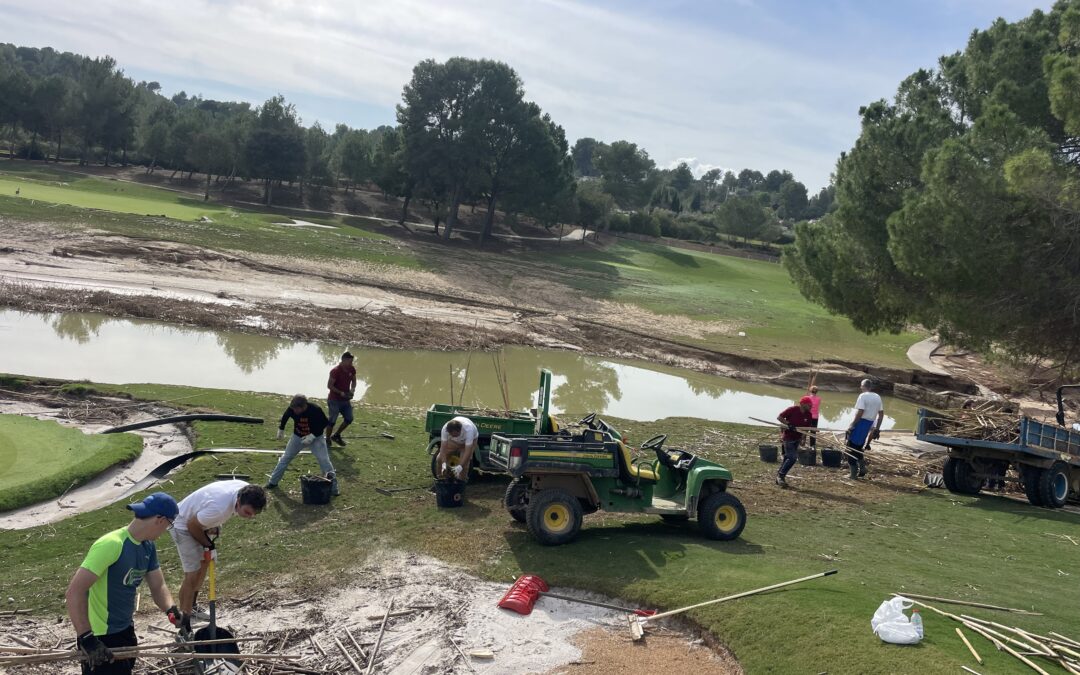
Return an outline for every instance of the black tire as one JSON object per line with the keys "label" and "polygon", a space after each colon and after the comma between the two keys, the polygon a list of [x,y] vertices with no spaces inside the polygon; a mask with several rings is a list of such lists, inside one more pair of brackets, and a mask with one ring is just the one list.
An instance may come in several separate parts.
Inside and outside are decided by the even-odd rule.
{"label": "black tire", "polygon": [[1034,506],[1043,506],[1042,495],[1039,487],[1042,475],[1045,471],[1039,468],[1030,466],[1022,466],[1022,475],[1026,496],[1030,504]]}
{"label": "black tire", "polygon": [[944,463],[942,471],[942,479],[947,490],[953,493],[958,493],[958,490],[955,475],[955,470],[958,460],[951,457],[947,457]]}
{"label": "black tire", "polygon": [[735,496],[725,492],[715,492],[703,500],[699,507],[698,514],[698,523],[704,535],[709,539],[726,541],[735,539],[740,535],[746,523],[746,514],[744,506]]}
{"label": "black tire", "polygon": [[1042,470],[1036,484],[1042,506],[1053,508],[1060,508],[1065,505],[1069,491],[1069,469],[1066,463],[1057,461],[1047,469]]}
{"label": "black tire", "polygon": [[553,488],[541,491],[530,498],[526,513],[526,524],[529,532],[540,544],[551,546],[564,544],[573,540],[580,530],[583,519],[582,510],[578,499],[562,489]]}
{"label": "black tire", "polygon": [[[439,479],[438,469],[436,465],[439,448],[441,443],[440,439],[436,438],[429,443],[427,450],[431,456],[430,468],[433,478]],[[473,481],[479,477],[480,473],[477,467],[478,459],[475,455],[480,453],[479,447],[474,455],[467,478],[469,481]],[[457,465],[459,456],[451,453],[448,463],[451,467]]]}
{"label": "black tire", "polygon": [[[958,458],[950,457],[946,459],[943,475],[948,488],[956,494],[977,495],[980,491],[984,483],[983,479],[975,476],[975,467],[969,461]],[[950,473],[953,486],[949,487],[949,481]]]}
{"label": "black tire", "polygon": [[507,511],[515,521],[522,523],[526,523],[526,515],[529,498],[528,492],[529,488],[529,482],[525,480],[519,479],[511,482],[506,489],[504,496],[504,505]]}

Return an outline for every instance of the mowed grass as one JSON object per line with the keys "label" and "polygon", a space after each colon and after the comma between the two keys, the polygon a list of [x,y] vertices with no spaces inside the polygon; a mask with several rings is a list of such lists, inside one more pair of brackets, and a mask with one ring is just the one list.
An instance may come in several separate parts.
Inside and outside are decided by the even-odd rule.
{"label": "mowed grass", "polygon": [[759,357],[801,360],[828,358],[906,368],[912,367],[905,351],[924,336],[914,333],[866,335],[856,330],[846,318],[832,314],[802,297],[784,269],[778,264],[623,240],[605,251],[575,250],[555,254],[550,262],[585,272],[574,283],[578,289],[594,297],[604,297],[641,306],[656,312],[730,324],[730,331],[684,340],[720,351]]}
{"label": "mowed grass", "polygon": [[[88,176],[36,163],[17,162],[0,160],[0,216],[68,225],[88,225],[115,234],[140,238],[151,238],[223,250],[235,250],[322,259],[326,257],[359,260],[411,268],[423,267],[417,257],[386,235],[353,225],[355,219],[326,218],[265,210],[234,208],[163,188],[116,180]],[[298,219],[335,228],[289,227],[283,225],[294,220]]]}
{"label": "mowed grass", "polygon": [[45,421],[17,415],[0,415],[0,511],[5,511],[59,496],[74,485],[81,485],[108,467],[137,458],[142,450],[142,438],[132,434],[88,435],[76,429],[68,428],[51,421]]}
{"label": "mowed grass", "polygon": [[[971,610],[973,614],[1042,633],[1053,630],[1080,638],[1080,553],[1059,534],[1073,534],[1080,520],[1075,514],[1039,509],[998,497],[969,498],[931,489],[919,494],[884,493],[880,500],[862,501],[838,491],[831,509],[773,514],[750,513],[742,538],[733,542],[704,541],[694,525],[667,525],[654,516],[620,516],[601,512],[588,517],[578,541],[562,547],[541,547],[505,514],[500,501],[506,482],[492,478],[469,485],[463,509],[438,510],[431,495],[419,490],[385,498],[373,488],[423,486],[430,482],[422,411],[360,409],[355,434],[389,431],[396,440],[358,440],[331,453],[342,480],[342,496],[325,508],[300,503],[298,475],[318,468],[309,456],[297,458],[265,513],[252,521],[230,522],[223,531],[219,590],[233,599],[266,588],[266,579],[313,594],[340,588],[371,551],[392,547],[432,555],[509,586],[510,579],[523,572],[538,574],[554,585],[594,590],[619,597],[626,605],[670,609],[835,568],[840,574],[777,592],[693,611],[686,616],[730,647],[748,673],[904,673],[959,672],[960,664],[976,667],[947,620],[925,612],[926,638],[920,646],[887,646],[871,633],[870,619],[878,604],[899,590],[1038,609],[1044,616],[1030,617]],[[0,532],[8,563],[0,567],[0,585],[18,606],[60,612],[67,581],[95,537],[129,520],[122,503],[31,531]],[[139,397],[165,399],[192,396],[183,403],[267,418],[264,426],[195,423],[199,446],[278,447],[272,437],[285,397],[151,385],[126,385],[119,388]],[[679,418],[649,423],[616,422],[635,439],[668,432],[674,445],[701,439],[705,428],[723,431],[707,452],[734,469],[736,495],[742,483],[765,480],[776,467],[751,460],[757,429]],[[273,466],[273,456],[224,455],[198,459],[163,488],[180,497],[227,471],[246,472],[258,481]],[[1023,673],[1026,667],[971,635],[987,663],[978,672]],[[176,555],[166,537],[159,546],[167,580],[176,588],[180,577]],[[789,493],[777,490],[775,500],[782,503]]]}

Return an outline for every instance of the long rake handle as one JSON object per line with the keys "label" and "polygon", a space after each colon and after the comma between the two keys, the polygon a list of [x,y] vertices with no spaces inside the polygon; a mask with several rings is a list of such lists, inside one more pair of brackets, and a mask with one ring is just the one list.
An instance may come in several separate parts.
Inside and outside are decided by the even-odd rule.
{"label": "long rake handle", "polygon": [[836,569],[773,585],[732,595],[661,613],[650,616],[637,618],[638,622],[642,623],[682,613],[693,609],[737,599],[761,593],[783,587],[839,573]]}

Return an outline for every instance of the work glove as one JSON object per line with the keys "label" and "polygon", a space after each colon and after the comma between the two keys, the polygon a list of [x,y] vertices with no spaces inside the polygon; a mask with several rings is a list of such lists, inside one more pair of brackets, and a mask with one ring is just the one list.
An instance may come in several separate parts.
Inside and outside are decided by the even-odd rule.
{"label": "work glove", "polygon": [[315,440],[316,436],[310,433],[302,438],[302,445],[307,446],[311,445]]}
{"label": "work glove", "polygon": [[278,429],[276,433],[276,439],[281,441],[284,437],[284,430],[282,429]]}
{"label": "work glove", "polygon": [[176,627],[180,627],[183,619],[183,615],[175,604],[165,612],[170,623]]}
{"label": "work glove", "polygon": [[880,429],[875,429],[873,433],[872,438],[872,439],[876,440],[880,438]]}
{"label": "work glove", "polygon": [[453,466],[452,471],[455,478],[460,478],[463,472],[464,467],[461,464]]}
{"label": "work glove", "polygon": [[101,642],[90,630],[77,637],[77,645],[90,669],[93,669],[113,661],[113,656],[112,651]]}

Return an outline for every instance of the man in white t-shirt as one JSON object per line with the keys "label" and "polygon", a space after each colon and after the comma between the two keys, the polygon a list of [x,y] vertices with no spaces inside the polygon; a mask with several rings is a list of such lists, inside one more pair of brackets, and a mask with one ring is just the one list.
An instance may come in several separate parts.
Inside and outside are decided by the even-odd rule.
{"label": "man in white t-shirt", "polygon": [[261,486],[249,484],[242,480],[227,480],[211,483],[191,493],[179,503],[179,510],[171,534],[177,548],[184,574],[179,593],[179,608],[183,617],[181,630],[189,632],[195,598],[206,576],[208,565],[204,552],[209,551],[211,556],[216,557],[214,540],[223,524],[235,515],[246,519],[254,517],[265,508],[267,501],[266,492]]}
{"label": "man in white t-shirt", "polygon": [[879,434],[884,414],[883,403],[880,396],[872,390],[872,382],[868,379],[863,379],[860,384],[860,394],[857,398],[855,416],[847,432],[848,453],[847,458],[850,470],[850,478],[855,479],[866,475],[867,469],[864,457],[865,450],[869,449],[871,440],[877,438]]}
{"label": "man in white t-shirt", "polygon": [[[440,448],[437,456],[436,465],[440,478],[453,477],[463,479],[468,475],[470,464],[478,443],[479,433],[474,423],[466,417],[456,416],[449,421],[442,427]],[[450,455],[460,453],[458,464],[452,468],[447,465]]]}

